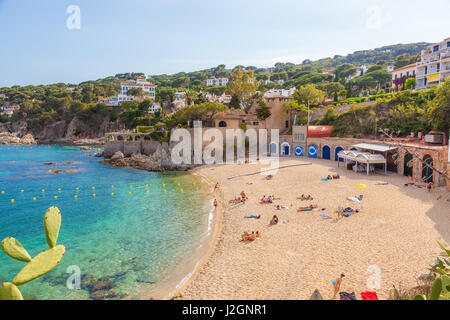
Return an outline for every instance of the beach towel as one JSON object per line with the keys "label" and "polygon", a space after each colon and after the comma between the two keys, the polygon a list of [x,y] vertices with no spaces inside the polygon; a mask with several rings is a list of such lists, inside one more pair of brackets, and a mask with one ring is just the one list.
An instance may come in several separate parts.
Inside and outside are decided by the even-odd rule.
{"label": "beach towel", "polygon": [[367,188],[367,186],[363,184],[358,184],[354,187],[359,188]]}
{"label": "beach towel", "polygon": [[328,181],[328,179],[327,178],[323,178],[323,179],[320,180],[322,181]]}
{"label": "beach towel", "polygon": [[331,219],[331,217],[325,214],[321,214],[320,217],[323,219]]}
{"label": "beach towel", "polygon": [[379,300],[376,292],[372,292],[366,291],[368,292],[361,292],[362,301],[363,300]]}
{"label": "beach towel", "polygon": [[354,292],[349,293],[345,292],[341,292],[339,293],[340,297],[340,300],[357,300],[357,299]]}

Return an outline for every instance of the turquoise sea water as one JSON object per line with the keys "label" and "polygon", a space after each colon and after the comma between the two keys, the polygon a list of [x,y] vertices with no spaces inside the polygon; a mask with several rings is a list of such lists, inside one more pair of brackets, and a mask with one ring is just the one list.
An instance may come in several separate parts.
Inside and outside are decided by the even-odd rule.
{"label": "turquoise sea water", "polygon": [[[99,162],[99,158],[86,156],[96,151],[81,151],[75,146],[53,145],[32,146],[0,146],[0,191],[4,191],[0,196],[0,240],[11,235],[19,240],[32,257],[47,248],[43,226],[43,216],[48,207],[57,206],[62,214],[62,224],[58,242],[66,246],[66,253],[61,263],[48,274],[20,287],[23,295],[43,299],[90,299],[92,291],[87,289],[87,279],[94,282],[99,279],[111,281],[113,285],[103,289],[103,293],[124,297],[132,297],[144,287],[155,286],[171,277],[172,273],[181,265],[198,246],[207,233],[210,208],[206,190],[195,177],[185,174],[161,174],[127,168],[113,167],[106,163]],[[11,281],[24,265],[0,252],[0,282]],[[69,266],[76,266],[80,268],[83,282],[81,290],[69,290],[65,282],[71,274],[66,272]],[[74,173],[49,173],[54,170],[78,170]],[[57,165],[44,165],[43,162],[57,162]]]}

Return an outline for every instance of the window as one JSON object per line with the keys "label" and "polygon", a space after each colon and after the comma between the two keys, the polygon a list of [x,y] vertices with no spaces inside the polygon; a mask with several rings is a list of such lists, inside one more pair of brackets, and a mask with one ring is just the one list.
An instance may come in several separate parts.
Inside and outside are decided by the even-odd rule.
{"label": "window", "polygon": [[440,63],[438,63],[437,66],[437,72],[441,71],[440,70]]}
{"label": "window", "polygon": [[433,48],[433,52],[435,52],[439,51],[439,45],[435,45]]}
{"label": "window", "polygon": [[304,134],[294,134],[294,140],[299,141],[304,141]]}
{"label": "window", "polygon": [[447,48],[450,48],[450,41],[448,42],[447,43]]}

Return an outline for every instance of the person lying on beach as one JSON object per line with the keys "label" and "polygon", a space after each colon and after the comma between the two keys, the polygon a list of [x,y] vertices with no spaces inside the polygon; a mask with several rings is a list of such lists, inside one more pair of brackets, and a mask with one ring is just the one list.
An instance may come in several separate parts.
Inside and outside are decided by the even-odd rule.
{"label": "person lying on beach", "polygon": [[258,232],[260,231],[256,231],[255,236],[257,239],[262,237],[262,235]]}
{"label": "person lying on beach", "polygon": [[254,232],[251,233],[251,234],[248,232],[244,232],[242,236],[241,237],[241,241],[249,241],[251,242],[255,240],[256,238],[256,236]]}
{"label": "person lying on beach", "polygon": [[281,205],[277,205],[273,208],[275,208],[275,210],[284,210],[288,209],[288,206]]}
{"label": "person lying on beach", "polygon": [[275,225],[278,224],[279,219],[278,218],[276,215],[274,215],[269,224],[271,225]]}
{"label": "person lying on beach", "polygon": [[313,197],[310,195],[306,196],[303,194],[299,197],[296,198],[302,200],[300,201],[313,200]]}
{"label": "person lying on beach", "polygon": [[260,219],[261,217],[261,215],[256,216],[252,214],[253,215],[243,217],[247,219],[253,219],[251,218],[256,219]]}
{"label": "person lying on beach", "polygon": [[340,277],[339,277],[332,281],[333,289],[334,293],[332,299],[333,301],[336,297],[336,296],[339,292],[342,281],[345,276],[344,274],[341,274]]}
{"label": "person lying on beach", "polygon": [[239,203],[243,202],[241,198],[239,197],[237,197],[233,200],[229,200],[229,203]]}
{"label": "person lying on beach", "polygon": [[313,209],[317,209],[318,207],[318,205],[310,205],[306,207],[300,207],[296,210],[299,212],[306,211],[312,211]]}
{"label": "person lying on beach", "polygon": [[335,174],[337,175],[333,175],[332,178],[335,179],[340,179],[340,178],[339,174]]}
{"label": "person lying on beach", "polygon": [[360,197],[355,196],[353,197],[348,197],[347,199],[353,202],[359,202],[363,200],[363,195],[358,196]]}

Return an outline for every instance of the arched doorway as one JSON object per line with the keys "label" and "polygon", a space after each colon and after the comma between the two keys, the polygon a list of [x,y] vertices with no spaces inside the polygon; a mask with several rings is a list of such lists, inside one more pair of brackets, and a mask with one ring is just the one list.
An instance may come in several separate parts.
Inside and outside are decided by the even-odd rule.
{"label": "arched doorway", "polygon": [[295,155],[301,157],[299,156],[304,156],[304,151],[303,147],[299,146],[298,145],[295,149]]}
{"label": "arched doorway", "polygon": [[220,121],[219,123],[219,127],[227,127],[227,125],[226,121]]}
{"label": "arched doorway", "polygon": [[271,142],[273,143],[270,143],[270,154],[277,154],[277,151],[278,147],[276,143],[275,142]]}
{"label": "arched doorway", "polygon": [[335,150],[335,161],[343,162],[345,160],[343,159],[338,157],[338,154],[339,152],[345,150],[341,147],[337,147]]}
{"label": "arched doorway", "polygon": [[330,147],[325,145],[322,150],[322,158],[325,159],[330,160],[331,158],[331,151]]}
{"label": "arched doorway", "polygon": [[[433,170],[430,168],[433,167],[433,158],[428,154],[427,154],[423,157],[422,172],[422,178],[423,182],[428,183],[433,182]],[[428,164],[429,166],[426,165]]]}
{"label": "arched doorway", "polygon": [[286,155],[290,155],[290,146],[287,142],[283,142],[281,146],[282,154]]}
{"label": "arched doorway", "polygon": [[408,166],[408,165],[411,161],[413,158],[412,154],[408,152],[406,152],[404,156],[404,161],[403,166],[404,172],[404,176],[413,176],[413,171],[412,162],[410,165],[412,166]]}
{"label": "arched doorway", "polygon": [[308,157],[313,158],[317,158],[318,156],[318,147],[315,145],[313,144],[308,147]]}

